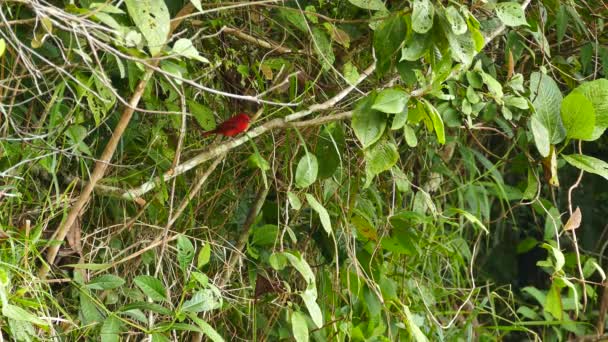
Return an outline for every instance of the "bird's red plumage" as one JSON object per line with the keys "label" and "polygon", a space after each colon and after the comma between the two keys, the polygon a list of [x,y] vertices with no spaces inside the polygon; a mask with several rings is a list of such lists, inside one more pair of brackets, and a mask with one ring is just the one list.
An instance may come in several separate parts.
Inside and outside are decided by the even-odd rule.
{"label": "bird's red plumage", "polygon": [[244,131],[249,127],[250,119],[249,114],[241,113],[228,119],[219,125],[216,129],[203,133],[203,136],[208,136],[212,134],[219,134],[231,137],[236,135]]}

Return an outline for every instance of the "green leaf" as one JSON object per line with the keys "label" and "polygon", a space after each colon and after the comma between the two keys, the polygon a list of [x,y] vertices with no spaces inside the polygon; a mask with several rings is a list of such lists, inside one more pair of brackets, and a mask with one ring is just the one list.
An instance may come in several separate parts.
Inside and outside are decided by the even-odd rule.
{"label": "green leaf", "polygon": [[407,326],[410,333],[416,342],[427,342],[428,340],[427,338],[422,332],[416,323],[415,324],[414,318],[409,309],[406,305],[403,305],[404,310],[406,318],[407,318]]}
{"label": "green leaf", "polygon": [[481,75],[483,82],[488,88],[488,89],[492,95],[496,100],[500,102],[502,99],[504,94],[503,92],[502,85],[493,77],[487,73],[481,70],[479,70],[479,74]]}
{"label": "green leaf", "polygon": [[341,123],[336,122],[325,125],[318,139],[315,151],[315,155],[318,156],[318,161],[320,159],[318,177],[321,178],[327,178],[332,176],[340,165],[341,161],[341,155],[345,146],[345,140],[343,128]]}
{"label": "green leaf", "polygon": [[145,275],[141,275],[134,278],[134,282],[141,290],[144,294],[150,298],[155,301],[162,301],[167,300],[166,290],[160,280],[152,276]]}
{"label": "green leaf", "polygon": [[156,303],[144,302],[135,302],[124,306],[120,308],[119,312],[125,312],[131,310],[145,310],[157,313],[163,315],[169,316],[173,315],[173,311],[168,309],[163,306]]}
{"label": "green leaf", "polygon": [[279,11],[279,16],[290,23],[298,29],[303,32],[308,33],[308,27],[306,21],[306,19],[302,13],[298,11],[292,9],[288,10],[280,8]]}
{"label": "green leaf", "polygon": [[100,331],[100,338],[102,342],[120,342],[120,335],[123,325],[121,320],[114,315],[110,315],[105,319]]}
{"label": "green leaf", "polygon": [[279,233],[278,226],[273,224],[266,224],[261,226],[257,226],[253,229],[251,233],[252,237],[251,241],[251,245],[263,246],[272,245],[274,244],[276,240]]}
{"label": "green leaf", "polygon": [[120,287],[125,284],[125,280],[118,276],[110,274],[106,274],[95,278],[85,285],[87,288],[97,290],[105,290],[112,289]]}
{"label": "green leaf", "polygon": [[30,312],[25,310],[18,306],[7,303],[4,303],[2,307],[2,315],[8,318],[13,319],[19,321],[23,321],[46,327],[48,324],[47,322],[39,318]]}
{"label": "green leaf", "polygon": [[582,93],[573,92],[564,98],[561,107],[561,116],[566,132],[566,136],[572,139],[588,140],[592,136],[595,126],[595,114],[593,105]]}
{"label": "green leaf", "polygon": [[347,0],[353,5],[363,9],[372,10],[386,10],[386,8],[384,4],[381,0]]}
{"label": "green leaf", "polygon": [[210,289],[198,290],[191,299],[184,301],[184,302],[181,308],[181,312],[188,312],[197,313],[210,311],[219,308],[221,305],[221,298],[216,295],[213,290]]}
{"label": "green leaf", "polygon": [[550,151],[550,143],[549,132],[545,126],[542,123],[538,117],[532,116],[530,121],[532,133],[534,138],[535,144],[541,156],[545,157],[549,155]]}
{"label": "green leaf", "polygon": [[223,342],[225,341],[217,331],[210,325],[206,322],[200,318],[195,313],[191,313],[187,315],[191,320],[197,324],[203,334],[205,334],[211,341],[216,342]]}
{"label": "green leaf", "polygon": [[377,59],[377,65],[376,70],[380,76],[388,71],[391,65],[393,58],[406,37],[407,27],[404,17],[398,15],[394,15],[382,21],[382,22],[374,32],[374,41],[373,43]]}
{"label": "green leaf", "polygon": [[377,175],[384,171],[390,170],[397,162],[399,158],[397,147],[391,142],[385,140],[381,140],[368,149],[364,151],[366,163],[366,167],[373,176]]}
{"label": "green leaf", "polygon": [[495,9],[498,17],[503,23],[504,25],[513,27],[523,25],[529,26],[526,20],[524,11],[521,5],[515,2],[503,2],[497,4]]}
{"label": "green leaf", "polygon": [[426,33],[433,27],[434,11],[434,7],[430,0],[413,0],[412,24],[412,28],[415,32],[420,33]]}
{"label": "green leaf", "polygon": [[192,243],[188,237],[183,235],[179,235],[177,239],[177,259],[181,269],[185,272],[194,259],[195,249]]}
{"label": "green leaf", "polygon": [[318,162],[316,157],[313,153],[308,152],[301,158],[297,166],[295,178],[296,185],[301,188],[308,187],[316,181],[318,173]]}
{"label": "green leaf", "polygon": [[[536,118],[540,124],[546,128],[548,135],[550,144],[554,145],[560,143],[564,138],[566,134],[565,129],[561,120],[560,112],[561,104],[563,98],[558,86],[550,76],[537,72],[531,74],[530,83],[530,89],[531,93],[530,98],[535,109],[535,113],[532,114],[532,118]],[[540,154],[544,156],[549,154]]]}
{"label": "green leaf", "polygon": [[128,12],[131,18],[146,40],[147,44],[152,56],[158,55],[164,46],[170,30],[170,20],[169,13],[164,0],[125,0]]}
{"label": "green leaf", "polygon": [[200,269],[204,266],[209,263],[211,255],[211,247],[210,243],[205,243],[198,254],[197,263],[198,268]]}
{"label": "green leaf", "polygon": [[363,148],[367,148],[380,139],[386,127],[386,121],[387,119],[385,114],[379,111],[377,111],[371,108],[375,99],[375,95],[372,94],[366,97],[359,102],[354,110],[351,125],[355,134],[363,146]]}
{"label": "green leaf", "polygon": [[555,281],[554,281],[552,285],[547,294],[546,301],[544,304],[544,310],[550,313],[557,320],[563,320],[563,306],[560,293],[561,292]]}
{"label": "green leaf", "polygon": [[445,139],[445,130],[442,118],[436,108],[429,102],[425,99],[422,100],[426,108],[426,111],[430,118],[432,122],[434,130],[436,134],[438,142],[441,144],[445,144],[446,140]]}
{"label": "green leaf", "polygon": [[197,102],[192,100],[188,100],[187,102],[190,111],[196,120],[200,127],[207,131],[212,130],[216,128],[216,124],[213,112],[210,108]]}
{"label": "green leaf", "polygon": [[335,57],[331,44],[331,42],[327,35],[322,29],[316,27],[312,29],[312,36],[314,39],[313,45],[316,51],[319,56],[320,61],[323,66],[323,70],[329,70],[334,63]]}
{"label": "green leaf", "polygon": [[295,252],[295,253],[284,252],[283,255],[288,259],[290,263],[303,277],[308,285],[315,284],[315,276],[312,270],[306,261],[302,257],[299,253]]}
{"label": "green leaf", "polygon": [[327,211],[323,205],[319,202],[316,199],[313,195],[307,193],[305,196],[308,202],[312,209],[318,213],[321,223],[323,227],[329,236],[333,232],[329,215]]}
{"label": "green leaf", "polygon": [[317,290],[313,284],[309,284],[306,290],[301,293],[300,295],[306,306],[313,321],[317,327],[317,328],[321,328],[323,325],[323,318],[321,310],[319,306],[316,301],[317,299]]}
{"label": "green leaf", "polygon": [[301,208],[302,204],[300,200],[297,196],[297,195],[290,191],[287,192],[288,199],[290,204],[293,209],[298,210]]}
{"label": "green leaf", "polygon": [[190,39],[180,38],[175,42],[173,47],[170,53],[199,61],[203,63],[209,63],[209,60],[207,58],[200,56],[199,52],[193,45]]}
{"label": "green leaf", "polygon": [[393,118],[393,120],[391,126],[391,130],[397,130],[405,126],[407,122],[409,113],[408,106],[406,105],[401,112],[397,113]]}
{"label": "green leaf", "polygon": [[477,52],[475,42],[472,36],[469,32],[464,32],[466,33],[460,35],[456,35],[452,30],[448,22],[441,21],[441,26],[446,37],[450,48],[450,52],[453,59],[467,66],[471,65],[474,57]]}
{"label": "green leaf", "polygon": [[292,330],[293,336],[296,342],[309,342],[309,335],[308,328],[306,320],[306,316],[302,313],[298,311],[294,311],[291,316],[291,320]]}
{"label": "green leaf", "polygon": [[573,154],[569,155],[561,155],[569,164],[582,170],[591,173],[599,175],[607,180],[608,180],[608,164],[604,161],[590,156],[579,154]]}
{"label": "green leaf", "polygon": [[401,50],[401,56],[400,61],[417,61],[426,54],[432,44],[432,40],[429,34],[424,34],[413,33],[406,41],[403,46]]}
{"label": "green leaf", "polygon": [[592,103],[595,113],[596,118],[595,123],[596,126],[602,128],[608,128],[608,79],[600,79],[584,83],[572,91],[582,94]]}
{"label": "green leaf", "polygon": [[384,89],[377,95],[371,108],[385,113],[390,113],[394,114],[402,112],[406,105],[409,99],[409,95],[403,90],[394,88]]}
{"label": "green leaf", "polygon": [[418,143],[418,141],[414,130],[411,126],[407,125],[406,125],[402,128],[404,128],[404,135],[406,142],[409,147],[416,147]]}
{"label": "green leaf", "polygon": [[452,6],[448,6],[445,11],[446,17],[454,34],[459,35],[464,34],[467,30],[467,25],[465,21],[459,12],[456,8]]}

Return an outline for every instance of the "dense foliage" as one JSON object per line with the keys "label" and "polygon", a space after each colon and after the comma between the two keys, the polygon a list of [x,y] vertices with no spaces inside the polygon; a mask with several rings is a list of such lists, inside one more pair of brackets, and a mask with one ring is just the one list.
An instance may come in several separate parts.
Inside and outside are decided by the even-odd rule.
{"label": "dense foliage", "polygon": [[[2,339],[24,341],[47,340],[271,340],[321,341],[600,340],[604,336],[608,298],[604,293],[608,203],[608,79],[608,3],[600,1],[535,1],[341,0],[251,1],[75,0],[71,1],[9,0],[0,2],[0,294]],[[232,137],[204,137],[201,133],[242,111],[253,116],[248,132]]]}

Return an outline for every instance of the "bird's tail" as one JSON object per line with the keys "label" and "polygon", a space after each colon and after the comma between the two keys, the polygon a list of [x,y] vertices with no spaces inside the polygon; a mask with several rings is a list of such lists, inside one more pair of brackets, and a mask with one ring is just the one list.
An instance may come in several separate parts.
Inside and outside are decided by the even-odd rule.
{"label": "bird's tail", "polygon": [[203,137],[207,137],[211,135],[216,133],[216,130],[212,130],[204,132],[202,134]]}

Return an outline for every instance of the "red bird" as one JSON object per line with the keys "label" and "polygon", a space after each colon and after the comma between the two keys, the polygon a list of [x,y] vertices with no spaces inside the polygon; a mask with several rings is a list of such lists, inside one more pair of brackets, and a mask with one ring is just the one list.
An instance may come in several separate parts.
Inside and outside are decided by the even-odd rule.
{"label": "red bird", "polygon": [[234,136],[246,130],[249,126],[250,121],[250,117],[245,113],[241,113],[237,115],[230,118],[219,125],[216,129],[209,131],[203,133],[203,138],[212,134],[219,134],[230,137]]}

